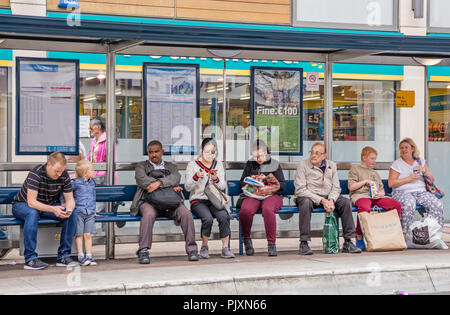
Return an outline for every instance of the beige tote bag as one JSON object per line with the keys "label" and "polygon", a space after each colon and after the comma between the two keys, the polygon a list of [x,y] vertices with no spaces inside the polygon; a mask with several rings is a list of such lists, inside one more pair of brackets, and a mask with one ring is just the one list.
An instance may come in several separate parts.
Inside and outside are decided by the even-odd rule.
{"label": "beige tote bag", "polygon": [[393,210],[383,212],[373,211],[369,213],[365,212],[358,213],[358,218],[360,222],[362,231],[367,244],[367,251],[392,251],[403,250],[407,248],[403,234],[399,217],[397,211]]}

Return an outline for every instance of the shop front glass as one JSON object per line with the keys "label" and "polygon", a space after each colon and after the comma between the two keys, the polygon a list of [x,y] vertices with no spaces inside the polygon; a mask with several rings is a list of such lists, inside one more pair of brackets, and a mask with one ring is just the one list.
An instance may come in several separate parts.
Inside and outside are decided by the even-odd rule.
{"label": "shop front glass", "polygon": [[[304,77],[303,87],[281,88],[287,81],[281,79],[283,71],[272,75],[271,86],[279,86],[280,92],[275,93],[272,98],[266,93],[260,94],[267,101],[288,98],[291,107],[297,103],[293,96],[299,88],[303,88],[303,100],[302,131],[291,132],[285,139],[277,139],[279,146],[289,145],[303,137],[303,155],[272,155],[282,162],[296,162],[309,158],[309,151],[314,143],[324,141],[324,86],[323,75],[324,65],[317,63],[231,59],[226,59],[226,83],[223,83],[223,59],[204,58],[162,57],[151,57],[151,62],[170,63],[176,64],[177,62],[199,64],[200,78],[199,126],[200,138],[213,137],[218,141],[219,160],[223,160],[223,132],[226,131],[226,158],[228,162],[246,162],[250,157],[249,147],[255,132],[262,138],[275,134],[278,127],[274,123],[256,128],[252,127],[252,117],[251,80],[251,67],[302,68]],[[368,144],[375,147],[379,153],[378,162],[392,162],[395,157],[395,116],[393,100],[396,82],[386,81],[333,80],[334,101],[333,112],[333,159],[338,162],[359,162],[361,149]],[[148,159],[143,153],[143,134],[142,71],[116,71],[116,112],[117,162],[136,162]],[[81,74],[81,101],[80,114],[92,118],[96,116],[106,118],[105,76],[101,70],[83,70]],[[135,184],[134,171],[120,171],[118,175],[118,184]],[[321,78],[316,87],[312,88],[306,85],[305,79],[308,72],[318,72]],[[194,159],[197,155],[173,155],[163,157],[168,160],[187,161]],[[239,180],[243,170],[227,170],[227,180]],[[226,127],[223,126],[224,87],[226,96],[227,114]],[[285,179],[294,179],[295,172],[285,170]],[[82,138],[85,148],[89,150],[91,138]],[[339,177],[346,178],[348,171],[344,171]],[[293,90],[292,95],[282,90]],[[291,112],[295,108],[285,108]],[[171,225],[167,225],[166,229],[172,229]]]}
{"label": "shop front glass", "polygon": [[[323,71],[323,64],[264,60],[226,59],[226,81],[224,85],[223,81],[223,60],[218,58],[170,57],[155,56],[147,60],[153,63],[186,63],[199,64],[200,80],[199,124],[200,140],[206,137],[214,137],[218,143],[219,160],[223,160],[223,132],[226,131],[226,158],[228,162],[246,162],[250,157],[250,144],[252,139],[251,102],[251,66],[302,68],[306,76],[306,70]],[[117,162],[136,162],[148,159],[142,152],[143,136],[142,71],[116,71],[116,110]],[[295,132],[294,139],[299,140],[300,133],[303,137],[303,155],[287,156],[274,154],[274,158],[284,161],[298,161],[308,157],[308,152],[313,143],[323,140],[323,83],[321,79],[317,91],[307,91],[305,87],[297,86],[304,89],[303,117],[298,113],[298,120],[303,119],[303,132]],[[102,71],[83,70],[82,74],[80,115],[92,117],[99,116],[106,118],[105,80]],[[134,171],[120,171],[118,175],[118,184],[135,184]],[[116,233],[124,235],[132,234],[139,224],[127,223],[125,228],[116,229]],[[162,233],[170,233],[178,231],[172,224],[164,222],[156,227]],[[163,157],[167,160],[190,161],[197,155],[172,155]],[[227,170],[227,180],[239,180],[243,170]],[[224,86],[225,86],[227,113],[226,128],[223,127]],[[294,171],[285,171],[285,179],[293,179]],[[90,138],[83,138],[82,140],[89,151]],[[267,126],[264,132],[271,129],[275,130],[278,126]],[[184,182],[184,171],[181,171],[182,183]],[[263,225],[261,220],[261,230],[263,230]],[[283,95],[282,88],[279,95]],[[290,112],[295,109],[286,109]]]}
{"label": "shop front glass", "polygon": [[378,162],[392,162],[395,158],[395,124],[394,89],[395,83],[391,81],[364,81],[342,80],[334,80],[333,83],[333,157],[336,161],[355,162],[360,161],[360,153],[362,148],[366,146],[373,146],[378,152]]}
{"label": "shop front glass", "polygon": [[[214,137],[218,142],[218,146],[222,149],[223,133],[226,132],[226,161],[246,161],[250,157],[249,146],[252,139],[251,86],[251,66],[265,67],[302,68],[304,76],[310,71],[323,72],[324,64],[265,60],[226,59],[226,81],[225,85],[227,112],[226,128],[223,124],[223,60],[219,58],[169,57],[150,56],[145,61],[156,63],[184,63],[199,64],[200,74],[200,99],[198,121],[200,125],[200,139],[207,137]],[[142,153],[143,137],[142,70],[130,71],[118,71],[116,73],[116,122],[117,162],[136,162],[148,158]],[[323,81],[321,78],[316,90],[312,91],[303,86],[303,116],[298,121],[302,118],[303,130],[293,135],[294,141],[299,141],[298,137],[303,136],[303,155],[283,156],[274,155],[282,161],[298,161],[308,157],[308,153],[312,144],[318,141],[323,143],[324,121],[323,99],[324,91]],[[106,75],[104,70],[81,70],[80,81],[81,94],[80,99],[80,118],[86,121],[98,116],[106,120]],[[119,184],[134,184],[134,175],[130,172],[118,172]],[[89,130],[80,130],[81,140],[88,154],[91,142]],[[190,161],[193,156],[170,156],[178,161]],[[281,126],[267,126],[265,132],[269,134]],[[219,159],[223,158],[223,150],[219,150]],[[284,144],[286,139],[277,139]],[[282,95],[282,88],[278,94]]]}
{"label": "shop front glass", "polygon": [[[395,114],[394,98],[396,85],[394,81],[367,81],[345,80],[333,80],[333,133],[332,152],[333,160],[337,162],[346,162],[359,163],[361,151],[364,147],[369,146],[373,147],[378,153],[377,162],[391,162],[395,160],[396,147]],[[348,171],[340,171],[339,175],[342,180],[348,178]],[[388,171],[379,171],[381,177],[387,179],[388,175]]]}
{"label": "shop front glass", "polygon": [[223,127],[223,116],[224,96],[223,89],[224,87],[222,75],[201,75],[200,116],[202,126],[201,129],[201,138],[212,137],[218,141],[219,149],[219,158],[223,159],[223,135],[226,131],[226,153],[227,161],[242,161],[246,160],[248,151],[248,143],[250,139],[250,76],[244,75],[235,75],[227,73],[225,88],[227,112],[226,128]]}
{"label": "shop front glass", "polygon": [[[450,192],[450,167],[447,162],[450,158],[450,83],[429,82],[429,107],[428,118],[429,146],[428,163],[431,170],[435,177],[435,182],[440,189],[446,193]],[[446,220],[450,220],[450,200],[446,197],[441,200],[444,204],[444,216]]]}
{"label": "shop front glass", "polygon": [[[200,138],[213,137],[217,140],[219,148],[219,159],[223,159],[223,132],[226,131],[226,161],[247,161],[250,156],[249,148],[256,131],[252,126],[251,99],[251,66],[303,69],[304,79],[308,71],[323,72],[324,64],[286,61],[226,59],[226,81],[225,86],[227,110],[226,128],[223,124],[223,60],[219,58],[152,57],[148,61],[155,63],[185,63],[200,64],[200,106],[199,110]],[[142,153],[143,138],[142,71],[116,71],[116,112],[117,162],[136,162],[148,158]],[[299,141],[299,136],[303,137],[302,155],[279,155],[275,153],[274,157],[282,161],[299,161],[308,157],[311,146],[316,142],[324,142],[324,90],[323,79],[319,80],[318,86],[312,90],[307,87],[303,79],[303,117],[299,117],[295,126],[297,129],[301,118],[303,130],[291,133],[289,142]],[[81,93],[80,116],[91,119],[97,116],[106,119],[106,78],[104,70],[81,70]],[[118,172],[119,184],[134,184],[134,172]],[[269,134],[281,126],[268,126],[263,130],[258,126],[258,136],[266,139]],[[88,153],[92,138],[85,136],[89,131],[82,131],[82,141]],[[190,161],[192,156],[172,156],[166,158],[180,161]],[[230,171],[230,179],[239,179],[240,171]],[[279,146],[288,143],[287,139],[277,139]],[[286,172],[287,177],[294,177],[294,172]],[[284,95],[281,88],[279,95]],[[295,113],[293,108],[288,111]]]}

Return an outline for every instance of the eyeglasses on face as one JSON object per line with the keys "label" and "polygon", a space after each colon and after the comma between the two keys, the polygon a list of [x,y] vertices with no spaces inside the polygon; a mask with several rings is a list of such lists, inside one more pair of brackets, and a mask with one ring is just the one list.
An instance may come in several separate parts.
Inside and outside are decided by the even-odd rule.
{"label": "eyeglasses on face", "polygon": [[325,154],[325,152],[315,151],[311,151],[313,150],[309,151],[310,155],[315,156],[315,155],[319,156]]}

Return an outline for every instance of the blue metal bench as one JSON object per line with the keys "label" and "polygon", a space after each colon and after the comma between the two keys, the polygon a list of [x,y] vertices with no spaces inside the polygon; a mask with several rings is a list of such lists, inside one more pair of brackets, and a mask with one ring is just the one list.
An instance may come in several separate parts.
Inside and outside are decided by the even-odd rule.
{"label": "blue metal bench", "polygon": [[[140,216],[132,216],[129,211],[116,211],[120,205],[125,205],[124,202],[128,201],[132,201],[137,189],[137,185],[112,185],[110,186],[97,186],[96,188],[97,202],[113,202],[113,212],[107,213],[103,212],[99,213],[99,217],[96,217],[96,222],[100,222],[104,223],[109,222],[134,222],[142,220]],[[0,204],[11,204],[15,195],[20,191],[21,187],[0,187]],[[6,226],[23,225],[23,221],[16,219],[11,215],[7,216],[0,216],[0,226]],[[43,218],[39,220],[39,224],[58,224],[59,221]],[[183,189],[183,195],[187,201],[189,198],[189,193],[184,189],[184,185],[180,185]],[[169,220],[168,218],[162,217],[158,217],[157,220]],[[193,216],[195,220],[197,218]]]}
{"label": "blue metal bench", "polygon": [[[234,199],[240,197],[238,196],[241,194],[240,181],[227,181],[228,193],[232,200],[232,204],[230,209],[232,218],[239,220],[239,209],[236,208]],[[287,180],[285,189],[281,193],[282,196],[287,198],[290,200],[295,198],[295,188],[293,180]],[[294,200],[292,200],[294,204],[288,205],[283,205],[281,209],[276,213],[281,215],[286,214],[293,214],[299,212]],[[344,195],[349,195],[348,184],[348,180],[340,180],[341,194]],[[243,256],[243,239],[242,232],[240,224],[239,225],[239,254]],[[390,195],[392,193],[392,189],[388,185],[388,181],[383,179],[383,183],[386,195]],[[313,210],[313,213],[326,213],[325,209],[321,208],[317,208]],[[417,209],[419,212],[423,212],[424,210],[423,206],[418,206]],[[353,206],[352,209],[353,213],[358,211],[357,207]],[[260,214],[263,212],[260,210],[256,213]]]}
{"label": "blue metal bench", "polygon": [[[125,205],[124,202],[133,200],[137,187],[136,185],[113,185],[109,186],[96,186],[97,202],[113,202],[113,212],[108,213],[102,212],[99,217],[96,217],[96,222],[106,223],[109,222],[137,222],[141,220],[141,216],[132,216],[129,211],[118,211],[119,205]],[[235,205],[235,198],[241,195],[240,182],[236,180],[227,182],[228,189],[228,193],[231,197],[232,203],[230,208],[231,212],[231,217],[239,220],[239,210]],[[0,204],[11,204],[14,197],[22,187],[0,187]],[[14,218],[10,215],[8,216],[0,216],[0,226],[8,226],[23,225],[23,221]],[[285,189],[281,195],[291,200],[294,196],[295,189],[293,180],[287,180]],[[299,213],[294,200],[292,205],[285,205],[279,210],[278,215]],[[340,185],[342,190],[341,194],[348,195],[349,193],[347,185],[347,180],[341,180]],[[239,253],[243,256],[243,241],[241,228],[239,223]],[[58,224],[59,221],[43,218],[39,220],[39,224]],[[391,194],[391,190],[387,184],[387,180],[382,180],[387,194]],[[189,193],[184,189],[184,185],[180,185],[183,189],[183,195],[187,201],[189,198]],[[313,213],[325,213],[326,211],[322,208],[313,209]],[[165,217],[157,217],[157,221],[171,220]],[[418,210],[423,212],[423,207],[418,206]],[[356,212],[357,208],[353,207],[352,211]],[[198,219],[194,214],[193,219]],[[261,210],[257,213],[261,214]]]}

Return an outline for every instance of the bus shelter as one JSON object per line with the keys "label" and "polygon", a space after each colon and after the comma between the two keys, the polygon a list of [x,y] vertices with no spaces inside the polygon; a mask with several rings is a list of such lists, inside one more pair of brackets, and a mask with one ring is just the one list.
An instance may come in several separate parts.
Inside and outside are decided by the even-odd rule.
{"label": "bus shelter", "polygon": [[[191,25],[176,25],[102,21],[83,19],[74,24],[67,19],[51,17],[12,16],[0,14],[0,49],[6,49],[40,51],[53,51],[102,54],[106,55],[106,125],[109,136],[115,134],[116,124],[115,107],[116,55],[150,55],[170,56],[175,53],[179,56],[213,58],[219,58],[223,61],[222,81],[223,100],[226,100],[227,62],[230,58],[251,59],[272,59],[323,63],[325,67],[324,74],[324,142],[332,160],[331,144],[333,137],[333,65],[343,63],[381,65],[424,66],[425,71],[424,99],[425,108],[423,125],[424,129],[423,141],[428,144],[428,80],[427,67],[433,65],[450,66],[450,42],[448,38],[440,37],[352,33],[340,33],[321,31],[310,32],[294,30],[250,29],[243,29],[235,27],[203,27]],[[107,184],[113,184],[115,171],[134,171],[134,163],[124,162],[116,162],[109,158],[107,162],[95,164],[95,170],[107,170]],[[106,258],[113,258],[115,238],[113,224],[108,222],[105,234],[106,240]],[[36,163],[19,163],[8,162],[0,164],[0,171],[6,172],[30,170]],[[223,132],[222,148],[226,169],[243,169],[244,161],[226,161],[226,140]],[[107,137],[107,156],[115,156],[115,137]],[[226,101],[224,102],[221,125],[226,129],[228,111]],[[286,170],[296,170],[296,162],[282,162],[282,167]],[[375,169],[384,170],[389,169],[390,163],[378,163]],[[340,170],[350,169],[350,162],[337,163]],[[180,169],[186,168],[186,162],[178,162]],[[425,159],[429,150],[425,145]],[[74,165],[69,163],[69,168],[73,169]]]}

